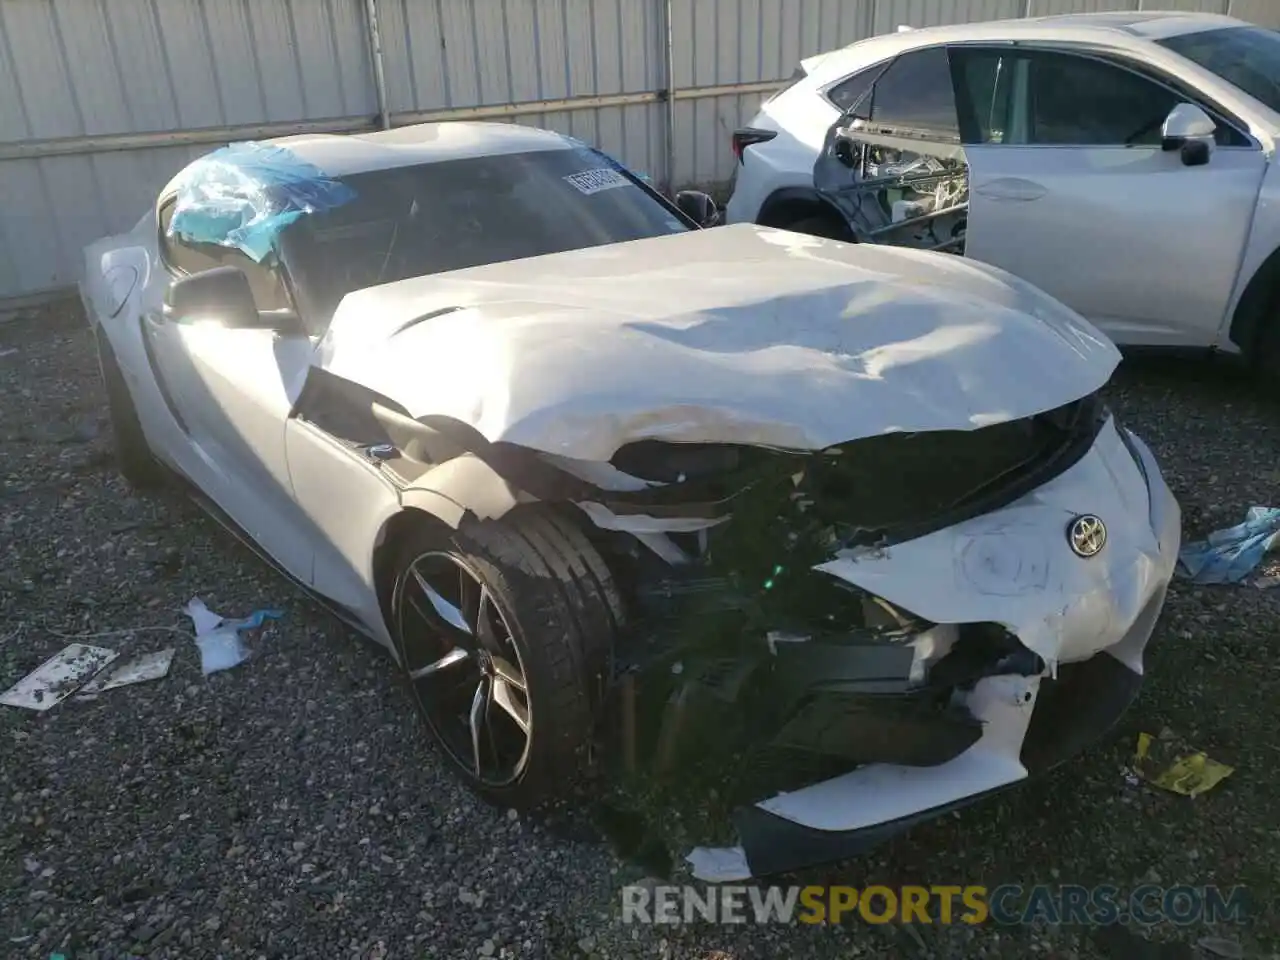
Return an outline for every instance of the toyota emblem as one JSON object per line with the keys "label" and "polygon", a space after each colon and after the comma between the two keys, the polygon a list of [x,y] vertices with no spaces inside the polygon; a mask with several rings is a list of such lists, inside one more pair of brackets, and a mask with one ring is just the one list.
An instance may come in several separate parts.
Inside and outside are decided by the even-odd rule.
{"label": "toyota emblem", "polygon": [[1083,515],[1073,519],[1068,528],[1068,542],[1073,552],[1079,557],[1088,558],[1095,556],[1103,549],[1107,539],[1107,530],[1102,520],[1095,515]]}

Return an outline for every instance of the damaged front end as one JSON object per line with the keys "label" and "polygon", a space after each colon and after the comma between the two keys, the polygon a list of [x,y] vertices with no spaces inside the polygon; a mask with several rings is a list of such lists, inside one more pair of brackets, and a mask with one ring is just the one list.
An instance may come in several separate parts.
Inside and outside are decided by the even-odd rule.
{"label": "damaged front end", "polygon": [[[790,232],[740,225],[413,280],[347,295],[317,351],[317,367],[396,402],[374,410],[397,456],[382,467],[401,476],[402,501],[457,527],[534,505],[573,521],[625,603],[602,693],[613,754],[630,768],[730,801],[739,843],[694,854],[695,871],[708,880],[766,874],[851,853],[878,834],[1026,777],[1044,689],[1084,690],[1086,703],[1047,728],[1046,764],[1096,736],[1132,696],[1179,545],[1177,510],[1149,453],[1110,418],[1098,398],[1119,358],[1113,346],[1073,313],[1037,291],[980,265],[906,251],[813,241]],[[1101,663],[1117,682],[1067,683],[1075,664],[1091,672]],[[1089,536],[1072,546],[1076,521]]]}
{"label": "damaged front end", "polygon": [[856,853],[897,830],[1007,786],[1070,756],[1113,724],[1141,685],[1143,650],[1160,611],[1179,545],[1179,511],[1149,451],[1111,417],[1096,393],[1043,413],[971,429],[885,433],[809,453],[748,445],[637,440],[620,446],[609,462],[582,461],[485,438],[447,418],[383,416],[442,437],[520,487],[520,497],[572,512],[624,592],[628,614],[605,689],[610,748],[631,772],[713,789],[730,804],[738,845],[695,849],[688,858],[701,879],[726,880],[771,874]]}
{"label": "damaged front end", "polygon": [[977,740],[982,727],[954,698],[955,691],[994,671],[1038,675],[1045,663],[996,623],[934,624],[820,567],[842,554],[887,554],[893,546],[1000,508],[1067,469],[1089,450],[1102,423],[1100,403],[1094,395],[1045,414],[975,430],[882,435],[806,455],[751,447],[638,442],[620,448],[612,463],[627,475],[661,485],[642,492],[579,504],[595,522],[614,531],[604,548],[633,598],[636,616],[632,642],[620,652],[620,668],[641,678],[649,699],[662,701],[656,718],[636,729],[653,731],[654,767],[662,774],[701,751],[687,718],[699,697],[731,706],[748,724],[724,716],[711,725],[719,752],[731,746],[724,732],[742,726],[739,747],[816,755],[842,763],[938,764],[957,756]]}
{"label": "damaged front end", "polygon": [[[498,443],[480,452],[507,476],[520,476],[539,500],[569,501],[592,522],[583,525],[629,597],[629,627],[616,648],[611,697],[619,753],[631,771],[690,784],[707,781],[730,803],[740,845],[697,849],[688,857],[697,876],[714,881],[766,875],[856,853],[892,832],[1003,787],[1070,756],[1112,724],[1140,685],[1143,649],[1159,612],[1178,546],[1178,510],[1145,446],[1116,424],[1095,394],[1042,414],[975,429],[883,434],[816,452],[643,440],[623,445],[608,464],[583,462]],[[1106,518],[1106,547],[1087,557],[1071,539],[1071,520],[1086,515]]]}

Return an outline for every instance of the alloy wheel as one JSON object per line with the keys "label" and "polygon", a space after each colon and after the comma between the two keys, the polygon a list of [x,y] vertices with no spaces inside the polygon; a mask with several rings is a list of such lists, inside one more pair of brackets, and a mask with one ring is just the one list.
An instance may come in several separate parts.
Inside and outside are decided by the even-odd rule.
{"label": "alloy wheel", "polygon": [[528,762],[532,733],[532,715],[525,670],[508,619],[495,596],[465,560],[451,553],[432,552],[419,555],[406,569],[397,584],[394,608],[403,664],[422,715],[452,760],[483,786],[497,788],[508,786],[520,778]]}

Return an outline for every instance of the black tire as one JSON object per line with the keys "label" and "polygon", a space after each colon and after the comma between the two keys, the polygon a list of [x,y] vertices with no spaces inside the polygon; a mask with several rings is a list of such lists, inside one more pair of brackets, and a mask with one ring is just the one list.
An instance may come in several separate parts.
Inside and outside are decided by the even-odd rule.
{"label": "black tire", "polygon": [[1254,339],[1255,345],[1248,358],[1255,378],[1260,387],[1273,392],[1280,383],[1280,295],[1272,297],[1272,305],[1260,329]]}
{"label": "black tire", "polygon": [[827,239],[839,240],[846,242],[855,242],[846,224],[839,222],[834,216],[814,215],[801,218],[781,227],[790,231]]}
{"label": "black tire", "polygon": [[[508,807],[528,808],[549,797],[569,793],[583,772],[611,667],[611,655],[622,612],[618,592],[602,557],[572,522],[539,505],[519,508],[500,520],[471,523],[456,531],[425,519],[402,535],[394,548],[391,624],[401,669],[424,728],[456,773],[485,800]],[[436,596],[449,602],[447,562],[475,580],[498,615],[496,634],[508,633],[514,653],[476,650],[417,680],[412,674],[451,658],[460,634],[436,617],[437,631],[421,616],[423,599],[434,605],[414,571],[440,591]],[[487,669],[491,684],[507,676],[493,662],[516,666],[525,686],[515,697],[523,706],[528,730],[520,759],[507,772],[499,746],[508,747],[520,736],[511,711],[496,701],[491,685],[482,713],[485,737],[475,733],[476,713]],[[473,638],[484,634],[461,594],[454,609],[466,618]],[[458,707],[470,715],[471,740],[457,723],[468,726]]]}
{"label": "black tire", "polygon": [[125,381],[107,337],[96,327],[95,334],[100,368],[107,397],[117,467],[121,475],[132,488],[141,492],[159,489],[166,480],[165,472],[152,453],[145,437]]}

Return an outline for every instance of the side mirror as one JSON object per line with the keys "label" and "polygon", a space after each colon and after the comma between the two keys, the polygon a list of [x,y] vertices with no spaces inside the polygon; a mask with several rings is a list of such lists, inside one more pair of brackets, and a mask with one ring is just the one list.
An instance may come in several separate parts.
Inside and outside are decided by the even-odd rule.
{"label": "side mirror", "polygon": [[680,211],[704,228],[715,226],[719,220],[719,209],[714,200],[707,194],[700,191],[687,190],[678,192],[675,198],[675,204]]}
{"label": "side mirror", "polygon": [[240,268],[232,266],[220,266],[172,281],[165,298],[164,316],[178,321],[207,319],[232,328],[259,328],[275,326],[273,322],[259,313],[247,277]]}
{"label": "side mirror", "polygon": [[1214,144],[1216,124],[1201,108],[1193,104],[1184,102],[1175,106],[1164,122],[1162,129],[1162,148],[1166,151],[1178,150],[1185,165],[1196,166],[1208,163]]}

